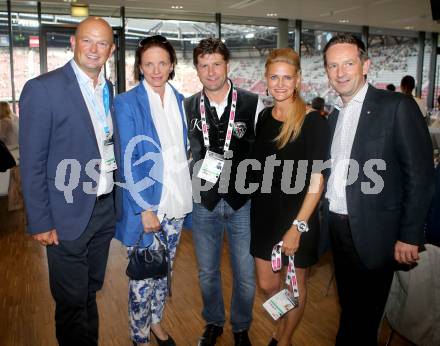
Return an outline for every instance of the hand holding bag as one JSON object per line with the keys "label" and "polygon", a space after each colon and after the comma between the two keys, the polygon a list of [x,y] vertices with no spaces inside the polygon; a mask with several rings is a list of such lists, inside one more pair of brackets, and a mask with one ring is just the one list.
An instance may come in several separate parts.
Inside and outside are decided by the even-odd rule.
{"label": "hand holding bag", "polygon": [[[166,233],[164,232],[164,245],[156,233],[154,233],[154,237],[159,241],[159,247],[153,250],[151,245],[147,248],[141,248],[140,245],[143,238],[144,232],[142,232],[139,239],[129,255],[129,262],[126,271],[127,276],[132,280],[142,280],[150,278],[159,279],[167,276],[167,281],[169,294],[171,297],[171,287],[170,283],[171,279],[171,267]],[[163,230],[159,231],[163,233]]]}

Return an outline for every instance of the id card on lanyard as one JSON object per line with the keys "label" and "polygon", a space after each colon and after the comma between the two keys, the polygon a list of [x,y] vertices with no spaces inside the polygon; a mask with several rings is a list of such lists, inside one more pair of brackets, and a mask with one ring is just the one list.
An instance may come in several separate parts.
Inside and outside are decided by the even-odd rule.
{"label": "id card on lanyard", "polygon": [[202,126],[202,131],[204,144],[207,150],[201,167],[198,173],[198,178],[208,181],[214,184],[216,183],[222,171],[224,164],[224,155],[228,151],[231,142],[235,116],[237,99],[237,91],[235,86],[233,84],[232,91],[232,100],[224,145],[223,150],[224,154],[223,155],[214,152],[210,150],[209,132],[206,117],[206,110],[203,90],[201,93],[200,102],[200,111]]}
{"label": "id card on lanyard", "polygon": [[[287,289],[283,289],[263,303],[263,306],[270,315],[276,320],[292,309],[297,307],[299,303],[299,292],[296,273],[294,263],[294,255],[289,256],[289,262],[286,275],[286,285],[291,288],[291,292]],[[273,247],[271,258],[272,270],[275,272],[282,269],[281,249],[283,242],[281,241]]]}
{"label": "id card on lanyard", "polygon": [[103,148],[102,156],[104,166],[103,168],[106,173],[114,171],[117,167],[114,151],[114,144],[113,137],[111,133],[107,122],[107,118],[110,112],[110,97],[109,92],[108,85],[105,81],[105,85],[103,89],[103,97],[104,113],[99,105],[98,105],[94,96],[89,93],[89,98],[94,109],[94,113],[102,127],[104,133]]}

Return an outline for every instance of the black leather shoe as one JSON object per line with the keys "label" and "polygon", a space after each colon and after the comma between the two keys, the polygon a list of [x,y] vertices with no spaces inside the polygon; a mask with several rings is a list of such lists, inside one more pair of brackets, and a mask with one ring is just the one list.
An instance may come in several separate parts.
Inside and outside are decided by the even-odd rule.
{"label": "black leather shoe", "polygon": [[151,330],[152,333],[156,339],[158,346],[176,346],[176,344],[172,337],[168,334],[168,338],[165,340],[159,339],[157,335]]}
{"label": "black leather shoe", "polygon": [[206,325],[205,330],[203,334],[198,343],[198,346],[213,346],[216,344],[216,340],[223,332],[223,327],[214,325],[215,324],[210,324]]}
{"label": "black leather shoe", "polygon": [[274,338],[272,338],[268,345],[269,346],[277,346],[278,341]]}
{"label": "black leather shoe", "polygon": [[249,339],[247,330],[245,330],[240,332],[234,333],[234,336],[235,346],[251,346],[251,344],[250,339]]}

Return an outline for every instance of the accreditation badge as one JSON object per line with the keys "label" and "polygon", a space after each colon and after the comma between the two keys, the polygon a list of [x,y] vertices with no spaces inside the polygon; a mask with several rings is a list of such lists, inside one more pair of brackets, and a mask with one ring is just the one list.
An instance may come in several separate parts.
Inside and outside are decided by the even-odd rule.
{"label": "accreditation badge", "polygon": [[103,151],[104,169],[106,173],[107,173],[111,172],[117,169],[117,166],[115,158],[113,136],[109,134],[103,142]]}
{"label": "accreditation badge", "polygon": [[[289,258],[289,264],[287,268],[286,279],[286,284],[292,288],[292,293],[287,289],[283,289],[263,303],[263,306],[275,321],[276,320],[292,309],[297,307],[299,303],[299,293],[295,268],[294,265],[294,257],[292,254]],[[281,249],[283,242],[281,241],[273,247],[271,257],[272,270],[276,272],[282,269],[282,260]]]}
{"label": "accreditation badge", "polygon": [[206,154],[201,167],[198,173],[197,177],[205,180],[210,182],[214,184],[216,183],[222,171],[224,164],[224,160],[223,156],[214,152],[207,150]]}
{"label": "accreditation badge", "polygon": [[297,305],[293,296],[287,289],[283,289],[263,303],[263,306],[275,321],[292,309],[296,307]]}

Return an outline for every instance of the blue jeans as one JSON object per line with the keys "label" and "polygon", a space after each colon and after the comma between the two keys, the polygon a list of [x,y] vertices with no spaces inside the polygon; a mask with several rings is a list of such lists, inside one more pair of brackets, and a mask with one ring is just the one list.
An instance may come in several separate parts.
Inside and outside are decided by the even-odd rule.
{"label": "blue jeans", "polygon": [[193,212],[193,238],[199,269],[199,279],[202,293],[203,303],[202,316],[208,324],[223,326],[225,322],[225,316],[220,269],[223,239],[225,229],[227,233],[233,277],[232,299],[230,313],[233,333],[249,329],[252,318],[252,312],[255,290],[254,260],[250,253],[250,201],[235,212],[222,198],[213,211],[208,210],[200,204],[194,203]]}

